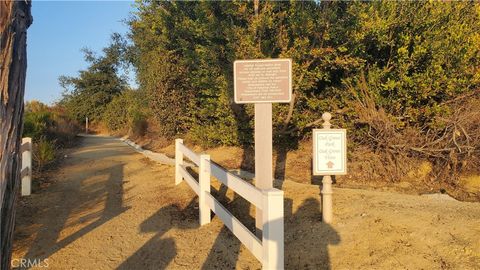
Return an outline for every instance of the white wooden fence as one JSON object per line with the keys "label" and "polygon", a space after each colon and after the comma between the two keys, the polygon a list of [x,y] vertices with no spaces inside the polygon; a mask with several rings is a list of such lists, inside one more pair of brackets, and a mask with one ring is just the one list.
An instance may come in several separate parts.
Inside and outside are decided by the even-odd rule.
{"label": "white wooden fence", "polygon": [[[175,183],[178,184],[184,179],[192,189],[196,192],[199,197],[199,209],[200,225],[204,225],[210,222],[210,211],[214,212],[232,232],[253,254],[262,264],[263,269],[284,269],[284,222],[283,191],[274,188],[265,190],[261,190],[233,174],[211,161],[209,155],[199,155],[194,152],[185,146],[182,139],[176,139],[176,148]],[[211,180],[212,175],[225,185],[254,205],[263,212],[262,239],[259,239],[224,207],[221,203],[212,196],[210,192]],[[187,170],[184,161],[184,157],[186,157],[199,167],[199,178],[198,182]]]}
{"label": "white wooden fence", "polygon": [[32,138],[26,137],[22,139],[21,151],[22,155],[21,174],[21,194],[22,196],[26,196],[31,195],[32,168]]}

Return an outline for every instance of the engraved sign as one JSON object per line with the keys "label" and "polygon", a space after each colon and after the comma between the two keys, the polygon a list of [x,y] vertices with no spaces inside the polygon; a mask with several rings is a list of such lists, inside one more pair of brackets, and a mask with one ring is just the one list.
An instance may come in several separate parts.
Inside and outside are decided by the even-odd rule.
{"label": "engraved sign", "polygon": [[292,85],[292,64],[291,59],[270,59],[266,60],[238,60],[234,62],[234,95],[235,103],[287,103],[291,101]]}
{"label": "engraved sign", "polygon": [[346,162],[346,129],[315,129],[313,132],[313,139],[314,143],[313,152],[313,175],[343,175],[347,173]]}

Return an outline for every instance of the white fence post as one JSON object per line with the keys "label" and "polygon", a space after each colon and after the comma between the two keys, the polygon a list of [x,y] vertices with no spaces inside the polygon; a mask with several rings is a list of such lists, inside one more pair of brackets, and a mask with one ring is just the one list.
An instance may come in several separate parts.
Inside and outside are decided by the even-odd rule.
{"label": "white fence post", "polygon": [[175,142],[175,185],[177,185],[181,183],[183,178],[180,172],[180,166],[184,165],[183,164],[183,154],[181,150],[180,149],[180,144],[183,144],[183,139],[176,139]]}
{"label": "white fence post", "polygon": [[206,193],[210,193],[210,183],[211,179],[210,164],[210,155],[200,155],[199,178],[199,210],[200,224],[201,226],[207,224],[211,222],[211,216],[210,209],[206,202]]}
{"label": "white fence post", "polygon": [[21,194],[22,196],[26,196],[31,195],[32,168],[32,138],[26,137],[22,139],[21,151],[22,153],[21,179],[22,177],[21,184]]}
{"label": "white fence post", "polygon": [[283,191],[275,189],[268,189],[263,191],[263,205],[262,210],[263,220],[262,237],[263,254],[262,269],[284,269],[284,214],[283,195]]}

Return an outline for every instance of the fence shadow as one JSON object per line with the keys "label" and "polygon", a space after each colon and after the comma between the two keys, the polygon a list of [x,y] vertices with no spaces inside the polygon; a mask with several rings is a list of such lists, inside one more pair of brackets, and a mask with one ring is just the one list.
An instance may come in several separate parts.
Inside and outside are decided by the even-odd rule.
{"label": "fence shadow", "polygon": [[286,203],[285,222],[285,268],[290,269],[331,269],[330,259],[327,246],[339,244],[341,240],[339,235],[332,226],[321,221],[320,202],[314,198],[308,198],[302,203],[294,214],[288,213],[288,209],[292,207],[287,207],[288,202]]}
{"label": "fence shadow", "polygon": [[[224,224],[215,241],[209,254],[201,269],[235,269],[239,254],[241,245],[241,243]],[[219,190],[212,189],[212,192],[216,199],[223,205],[253,233],[255,229],[255,219],[250,214],[250,203],[242,197],[235,193],[233,199],[230,201],[227,196],[228,187],[221,183]],[[249,145],[244,145],[242,160],[240,167],[244,169],[252,166],[252,160],[253,150]]]}
{"label": "fence shadow", "polygon": [[[206,260],[200,269],[235,269],[239,254],[241,245],[241,243],[231,231],[224,225],[223,225],[221,230],[217,236]],[[239,219],[250,231],[254,231],[255,225],[255,220],[250,214],[250,203],[240,196],[235,193],[233,200],[229,201],[226,197],[227,187],[222,184],[219,190],[216,193],[212,188],[212,192],[219,202],[220,202],[229,209],[233,215]]]}
{"label": "fence shadow", "polygon": [[[329,245],[336,245],[340,243],[340,237],[331,225],[323,223],[321,219],[322,215],[320,202],[314,198],[307,198],[293,213],[293,200],[285,197],[284,202],[285,254],[285,267],[288,269],[331,269],[330,257],[328,251]],[[213,245],[207,258],[201,269],[236,269],[238,262],[240,249],[242,244],[230,231],[226,226],[223,226]],[[231,211],[233,215],[241,220],[243,224],[253,232],[255,229],[255,222],[254,217],[250,215],[251,204],[236,193],[231,201],[226,196],[228,188],[221,184],[219,191],[211,190],[216,198]],[[279,155],[280,160],[286,156]],[[245,159],[249,157],[244,156]]]}
{"label": "fence shadow", "polygon": [[[309,198],[302,203],[294,213],[292,213],[292,200],[287,197],[284,201],[285,216],[284,217],[285,239],[285,269],[323,269],[327,270],[331,269],[330,257],[328,250],[329,245],[338,245],[341,240],[339,235],[332,226],[321,221],[320,202],[314,198]],[[201,269],[235,269],[239,258],[241,243],[226,226],[223,226],[214,243],[207,258]],[[250,206],[248,202],[239,196],[236,196],[228,205],[234,215],[240,218],[250,230],[254,230],[255,224],[254,218],[247,212]],[[244,221],[247,216],[247,222]]]}
{"label": "fence shadow", "polygon": [[287,154],[291,151],[298,148],[299,143],[297,138],[288,138],[284,135],[276,134],[274,140],[275,162],[273,175],[275,179],[279,181],[274,181],[274,187],[278,189],[282,190],[283,186],[286,176]]}
{"label": "fence shadow", "polygon": [[[186,208],[182,210],[178,205],[172,204],[162,208],[140,225],[140,232],[145,233],[149,233],[154,232],[155,234],[151,239],[120,265],[117,269],[121,270],[140,269],[165,269],[175,257],[177,253],[175,242],[173,238],[162,238],[166,232],[174,228],[179,228],[183,230],[195,229],[199,227],[198,222],[198,210],[194,208],[198,203],[195,197],[190,202]],[[185,218],[192,216],[196,217],[196,220]]]}
{"label": "fence shadow", "polygon": [[[36,213],[34,219],[38,219],[41,224],[37,230],[35,238],[31,243],[29,249],[24,258],[42,260],[47,258],[93,230],[129,209],[124,206],[123,196],[124,192],[123,183],[123,178],[124,164],[120,163],[105,168],[101,170],[96,170],[86,171],[81,177],[77,177],[64,182],[58,182],[48,191],[43,196],[51,197],[55,199],[48,200],[48,206],[46,206],[44,212]],[[80,224],[87,224],[76,231],[63,238],[61,236],[63,229],[69,226],[77,226]],[[103,174],[108,175],[106,181],[101,181],[85,185],[85,181],[90,177]],[[90,208],[101,202],[106,203],[102,210],[86,214],[82,214]],[[75,222],[68,223],[71,216],[75,216]]]}

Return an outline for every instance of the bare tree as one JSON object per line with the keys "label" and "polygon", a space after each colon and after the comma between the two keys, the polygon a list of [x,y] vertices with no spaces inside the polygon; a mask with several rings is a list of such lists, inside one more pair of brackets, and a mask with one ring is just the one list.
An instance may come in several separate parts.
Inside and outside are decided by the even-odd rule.
{"label": "bare tree", "polygon": [[0,227],[0,269],[10,269],[11,265],[12,248],[17,192],[19,187],[21,158],[20,151],[23,121],[25,80],[27,63],[26,54],[26,31],[32,22],[31,11],[31,4],[30,0],[18,1],[8,1],[0,1],[0,118],[1,122],[0,127]]}

